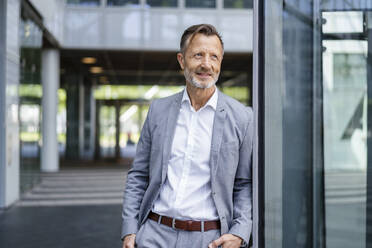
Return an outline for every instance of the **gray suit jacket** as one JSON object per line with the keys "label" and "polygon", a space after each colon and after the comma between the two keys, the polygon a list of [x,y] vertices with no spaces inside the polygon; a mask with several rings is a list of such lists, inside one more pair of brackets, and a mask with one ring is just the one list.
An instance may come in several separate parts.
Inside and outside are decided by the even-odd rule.
{"label": "gray suit jacket", "polygon": [[[242,237],[247,244],[251,235],[252,223],[252,198],[251,187],[252,183],[251,160],[253,133],[253,114],[251,108],[245,106],[233,99],[218,91],[218,99],[217,108],[214,119],[210,159],[211,173],[211,185],[213,197],[221,223],[221,234],[229,233]],[[132,167],[128,173],[123,203],[122,221],[122,239],[126,234],[136,233],[145,221],[159,194],[160,188],[164,182],[167,174],[168,161],[170,157],[171,148],[177,120],[180,109],[183,91],[169,97],[153,100],[143,127]]]}

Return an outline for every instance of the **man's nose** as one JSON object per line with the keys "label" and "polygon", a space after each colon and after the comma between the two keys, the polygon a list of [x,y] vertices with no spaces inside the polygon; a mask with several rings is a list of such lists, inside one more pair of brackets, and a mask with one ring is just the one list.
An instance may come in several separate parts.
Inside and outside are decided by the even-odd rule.
{"label": "man's nose", "polygon": [[203,58],[201,65],[203,68],[208,70],[211,69],[211,62],[210,60],[207,56]]}

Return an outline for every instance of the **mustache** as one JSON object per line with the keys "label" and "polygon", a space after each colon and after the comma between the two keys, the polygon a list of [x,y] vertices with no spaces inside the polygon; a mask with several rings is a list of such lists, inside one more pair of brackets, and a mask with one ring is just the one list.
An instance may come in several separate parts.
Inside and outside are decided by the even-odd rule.
{"label": "mustache", "polygon": [[212,75],[213,74],[211,70],[199,69],[195,70],[195,73],[206,73]]}

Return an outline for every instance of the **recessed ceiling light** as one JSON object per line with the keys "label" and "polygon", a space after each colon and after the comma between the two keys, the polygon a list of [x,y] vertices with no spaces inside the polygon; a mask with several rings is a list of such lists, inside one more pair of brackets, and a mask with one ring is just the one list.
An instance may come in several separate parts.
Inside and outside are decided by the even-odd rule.
{"label": "recessed ceiling light", "polygon": [[101,67],[95,66],[97,67],[91,67],[90,70],[91,73],[96,73],[94,74],[102,73],[103,72],[103,68]]}
{"label": "recessed ceiling light", "polygon": [[96,63],[97,59],[93,57],[85,57],[81,59],[81,62],[85,64],[92,64]]}

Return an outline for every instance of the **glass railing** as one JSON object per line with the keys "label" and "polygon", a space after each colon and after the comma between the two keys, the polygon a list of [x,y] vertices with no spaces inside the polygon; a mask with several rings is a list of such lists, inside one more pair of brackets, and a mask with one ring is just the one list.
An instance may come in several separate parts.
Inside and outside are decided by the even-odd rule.
{"label": "glass railing", "polygon": [[[174,8],[181,7],[180,0],[148,0],[144,1],[143,6],[139,0],[106,0],[106,6],[111,7],[142,7],[146,8],[151,7],[170,8],[168,7]],[[228,9],[253,9],[253,0],[224,0],[221,7]],[[189,8],[209,8],[213,9],[217,8],[217,0],[184,0],[184,7]],[[104,4],[101,0],[67,0],[67,5],[71,6],[94,7],[98,7]]]}

